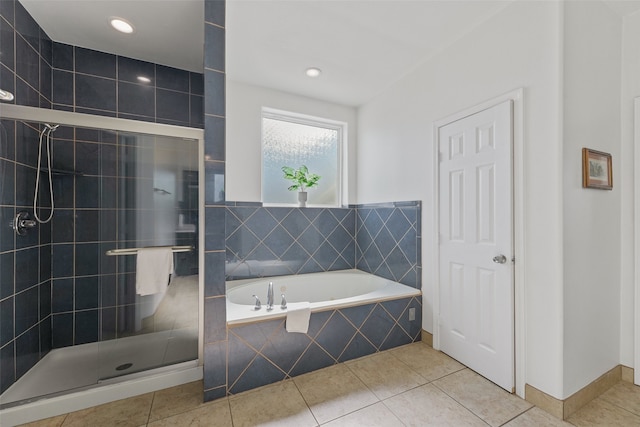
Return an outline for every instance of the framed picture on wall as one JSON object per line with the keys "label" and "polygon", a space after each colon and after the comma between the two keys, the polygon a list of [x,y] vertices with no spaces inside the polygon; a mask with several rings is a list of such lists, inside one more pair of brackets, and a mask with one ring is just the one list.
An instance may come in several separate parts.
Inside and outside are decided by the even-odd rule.
{"label": "framed picture on wall", "polygon": [[593,150],[584,147],[582,151],[583,159],[583,187],[608,190],[612,190],[613,186],[612,177],[612,158],[611,154]]}

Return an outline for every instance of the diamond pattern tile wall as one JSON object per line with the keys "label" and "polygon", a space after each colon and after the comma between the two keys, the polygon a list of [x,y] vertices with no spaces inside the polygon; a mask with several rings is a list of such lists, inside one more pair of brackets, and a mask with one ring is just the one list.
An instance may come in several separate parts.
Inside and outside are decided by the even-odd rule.
{"label": "diamond pattern tile wall", "polygon": [[420,202],[409,202],[354,206],[349,208],[304,208],[264,207],[259,203],[240,203],[228,202],[226,214],[226,279],[230,280],[317,272],[357,268],[414,287],[421,287],[420,236]]}
{"label": "diamond pattern tile wall", "polygon": [[[229,393],[234,394],[342,362],[390,348],[420,340],[422,306],[419,298],[411,297],[343,309],[312,313],[308,334],[287,333],[285,329],[285,319],[278,319],[248,325],[229,328],[229,352],[234,355],[228,361],[228,375]],[[416,316],[415,321],[409,321],[409,308],[415,308]]]}
{"label": "diamond pattern tile wall", "polygon": [[227,280],[307,273],[355,268],[355,213],[353,208],[307,208],[303,209],[291,208],[262,207],[259,203],[232,203],[227,207],[226,224],[226,270]]}
{"label": "diamond pattern tile wall", "polygon": [[357,214],[356,223],[356,268],[367,272],[417,288],[421,288],[421,228],[420,224],[421,212],[421,202],[404,202],[375,205],[359,205],[356,210]]}
{"label": "diamond pattern tile wall", "polygon": [[[355,206],[348,208],[286,208],[264,207],[259,203],[228,203],[226,209],[226,280],[306,273],[356,268],[415,287],[421,288],[420,235],[420,202],[410,202]],[[286,333],[284,318],[228,328],[229,355],[227,369],[227,394],[234,394],[342,362],[415,341],[420,339],[422,310],[420,298],[413,297],[311,314],[308,334]],[[415,308],[415,321],[409,321],[408,311]]]}

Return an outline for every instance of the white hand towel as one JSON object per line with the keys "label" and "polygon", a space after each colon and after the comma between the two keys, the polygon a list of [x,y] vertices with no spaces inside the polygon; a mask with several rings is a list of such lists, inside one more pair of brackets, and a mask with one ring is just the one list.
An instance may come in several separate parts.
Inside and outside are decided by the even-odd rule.
{"label": "white hand towel", "polygon": [[173,252],[171,247],[152,247],[138,249],[137,258],[136,281],[136,293],[140,295],[149,295],[164,292],[167,288],[170,275],[174,273],[173,260]]}
{"label": "white hand towel", "polygon": [[307,333],[308,329],[311,311],[310,310],[310,302],[302,302],[298,303],[288,303],[287,307],[286,328],[287,332]]}

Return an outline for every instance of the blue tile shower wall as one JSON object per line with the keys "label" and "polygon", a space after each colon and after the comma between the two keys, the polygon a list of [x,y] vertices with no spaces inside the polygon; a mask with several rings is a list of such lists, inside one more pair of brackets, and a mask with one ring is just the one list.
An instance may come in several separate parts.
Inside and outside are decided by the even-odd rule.
{"label": "blue tile shower wall", "polygon": [[[52,46],[52,103],[54,109],[144,121],[200,128],[204,127],[204,117],[203,74],[196,73],[138,60],[54,42]],[[150,83],[144,83],[137,79],[139,75],[150,79]]]}
{"label": "blue tile shower wall", "polygon": [[[29,211],[34,189],[37,135],[40,129],[38,124],[7,120],[0,120],[0,393],[4,391],[51,350],[51,230],[50,225],[44,225],[24,236],[16,237],[9,225],[17,211]],[[0,4],[0,88],[15,93],[13,104],[51,108],[51,82],[52,42],[18,2],[2,0]]]}
{"label": "blue tile shower wall", "polygon": [[[111,326],[117,324],[114,313],[96,306],[96,301],[126,300],[130,295],[117,289],[112,272],[128,272],[132,265],[114,267],[110,260],[100,260],[100,275],[89,275],[86,267],[94,265],[93,255],[103,253],[113,241],[112,236],[96,235],[96,227],[64,228],[76,221],[96,225],[99,221],[103,229],[111,219],[109,213],[90,211],[91,201],[79,198],[74,206],[74,193],[87,188],[73,178],[54,178],[54,186],[62,186],[55,201],[62,209],[54,232],[50,224],[39,226],[39,232],[16,238],[8,225],[17,210],[30,210],[35,178],[35,158],[40,125],[2,119],[0,131],[0,288],[0,393],[5,390],[51,349],[53,329],[68,331],[56,335],[56,345],[88,342],[100,336],[108,339]],[[53,42],[17,0],[0,0],[0,87],[15,94],[14,104],[202,128],[204,124],[204,75]],[[62,128],[57,131],[57,160],[82,161],[88,154],[86,148],[99,146],[104,159],[111,158],[115,145],[110,139],[102,140],[79,130],[66,131]],[[85,181],[107,179],[113,176],[114,161],[100,163],[101,170]],[[54,302],[56,315],[52,315],[52,276],[57,281]],[[143,73],[152,78],[152,84],[141,84],[136,77]],[[75,217],[69,213],[78,207]],[[101,288],[100,296],[94,291]]]}

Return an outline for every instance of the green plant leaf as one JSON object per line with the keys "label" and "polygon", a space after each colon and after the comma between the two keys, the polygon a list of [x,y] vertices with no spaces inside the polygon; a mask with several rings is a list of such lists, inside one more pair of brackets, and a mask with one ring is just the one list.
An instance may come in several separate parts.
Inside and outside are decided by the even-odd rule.
{"label": "green plant leaf", "polygon": [[288,187],[288,191],[297,191],[295,190],[305,191],[305,188],[311,188],[317,186],[319,181],[321,177],[318,175],[309,173],[308,169],[306,165],[301,165],[298,169],[294,169],[288,166],[284,166],[280,169],[283,171],[285,179],[293,181],[294,184]]}

